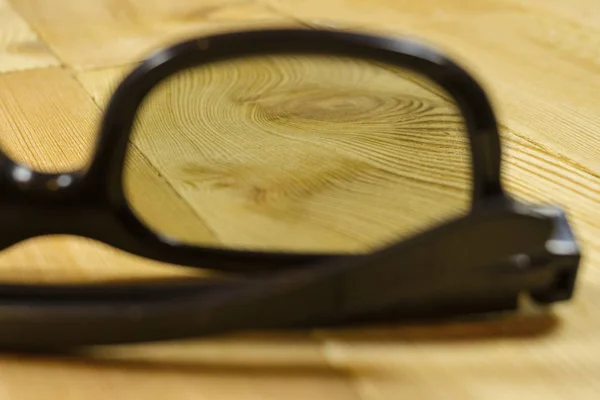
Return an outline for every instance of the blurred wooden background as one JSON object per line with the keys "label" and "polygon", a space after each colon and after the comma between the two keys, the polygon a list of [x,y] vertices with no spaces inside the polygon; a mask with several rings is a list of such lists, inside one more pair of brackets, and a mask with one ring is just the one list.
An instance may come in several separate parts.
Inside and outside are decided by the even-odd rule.
{"label": "blurred wooden background", "polygon": [[[0,356],[0,398],[13,399],[136,399],[316,399],[479,398],[504,399],[510,396],[529,399],[596,398],[600,387],[600,177],[600,3],[594,0],[451,0],[169,0],[0,0],[0,145],[11,157],[46,171],[83,166],[89,156],[104,103],[119,78],[139,59],[162,45],[198,34],[249,27],[293,25],[349,28],[421,37],[453,55],[478,77],[491,94],[499,113],[505,147],[506,185],[522,199],[538,202],[555,202],[566,207],[586,255],[575,301],[553,308],[553,315],[518,315],[502,321],[377,328],[358,331],[233,336],[226,338],[97,350],[89,357]],[[0,253],[0,272],[6,280],[98,280],[125,276],[190,274],[185,270],[145,261],[81,239],[59,237],[32,240]]]}

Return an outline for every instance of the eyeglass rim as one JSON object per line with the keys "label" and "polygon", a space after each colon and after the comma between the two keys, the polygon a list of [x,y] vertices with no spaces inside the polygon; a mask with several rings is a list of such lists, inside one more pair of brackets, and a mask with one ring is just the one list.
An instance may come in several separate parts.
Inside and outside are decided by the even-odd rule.
{"label": "eyeglass rim", "polygon": [[123,172],[128,142],[132,131],[136,113],[146,97],[154,87],[169,77],[188,68],[242,57],[279,54],[321,54],[358,57],[410,69],[430,79],[450,94],[459,107],[464,119],[470,144],[473,180],[472,197],[474,207],[492,198],[505,196],[501,181],[501,144],[496,121],[491,104],[483,89],[467,71],[431,46],[406,38],[391,38],[354,32],[292,28],[244,31],[225,33],[192,39],[157,52],[149,57],[121,82],[109,103],[102,125],[99,146],[90,171],[104,171],[111,202],[115,208],[119,208],[129,221],[140,221],[129,204],[123,188]]}
{"label": "eyeglass rim", "polygon": [[472,212],[491,203],[504,203],[508,198],[501,184],[501,143],[495,116],[490,102],[484,90],[468,72],[433,47],[408,38],[380,36],[349,31],[285,28],[228,32],[195,38],[158,51],[147,58],[122,81],[109,101],[100,127],[96,149],[88,169],[69,174],[72,184],[67,188],[52,192],[45,190],[49,181],[58,179],[57,175],[42,174],[32,171],[33,176],[26,185],[13,179],[15,168],[26,168],[18,165],[0,153],[0,162],[5,164],[4,179],[18,197],[33,187],[38,189],[33,197],[48,199],[56,196],[58,202],[69,200],[79,204],[93,203],[105,212],[91,223],[89,213],[81,212],[79,220],[75,220],[72,227],[68,227],[63,217],[58,225],[45,221],[44,227],[34,226],[18,237],[10,238],[13,242],[41,234],[64,233],[91,237],[137,255],[161,261],[194,267],[209,266],[224,270],[239,272],[259,269],[272,270],[318,262],[333,257],[352,257],[344,254],[300,253],[238,250],[190,245],[157,233],[145,224],[131,208],[123,187],[123,177],[125,158],[137,111],[147,95],[158,84],[170,76],[187,68],[220,61],[249,56],[283,54],[318,54],[348,56],[375,61],[412,70],[428,78],[450,94],[463,115],[471,150],[472,175]]}

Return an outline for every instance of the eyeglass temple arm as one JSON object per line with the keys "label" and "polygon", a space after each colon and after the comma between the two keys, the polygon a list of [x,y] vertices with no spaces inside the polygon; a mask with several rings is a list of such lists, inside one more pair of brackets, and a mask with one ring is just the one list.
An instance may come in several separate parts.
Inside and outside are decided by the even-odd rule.
{"label": "eyeglass temple arm", "polygon": [[503,210],[462,218],[368,257],[324,262],[321,267],[275,274],[259,279],[246,279],[221,282],[191,282],[180,285],[162,284],[113,287],[92,286],[43,288],[0,287],[0,347],[16,348],[65,347],[99,344],[160,340],[204,335],[236,330],[300,327],[306,328],[364,321],[383,315],[389,320],[515,309],[520,294],[525,293],[542,302],[552,302],[570,298],[580,257],[565,219],[553,209],[529,210],[524,213]]}

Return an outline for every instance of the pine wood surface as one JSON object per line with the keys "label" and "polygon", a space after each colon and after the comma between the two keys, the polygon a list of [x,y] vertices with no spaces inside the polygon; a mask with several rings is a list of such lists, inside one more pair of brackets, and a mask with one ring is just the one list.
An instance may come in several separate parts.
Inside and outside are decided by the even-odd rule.
{"label": "pine wood surface", "polygon": [[[596,399],[600,390],[600,199],[600,5],[596,0],[420,0],[125,0],[0,0],[0,147],[13,158],[47,172],[82,167],[91,153],[101,113],[113,89],[144,55],[168,43],[199,34],[256,26],[325,26],[414,36],[432,43],[456,58],[483,83],[498,110],[503,135],[506,186],[521,200],[561,204],[567,211],[585,252],[576,299],[548,310],[519,314],[499,320],[377,327],[353,330],[238,335],[160,344],[95,349],[85,356],[0,355],[0,398],[5,399],[326,399],[505,399],[509,397],[532,399]],[[310,79],[310,68],[280,60],[260,60],[183,74],[152,99],[137,127],[127,180],[140,213],[162,229],[195,241],[232,246],[357,251],[375,247],[467,207],[467,171],[455,111],[438,92],[409,74],[391,79],[389,71],[329,59]],[[5,280],[36,282],[85,281],[195,274],[186,269],[140,259],[95,242],[69,237],[35,238],[0,253],[0,272]],[[405,110],[430,110],[398,130],[385,104],[413,104]],[[355,106],[381,125],[352,124]],[[200,104],[198,113],[181,114],[189,104]],[[193,136],[186,129],[200,126],[207,133]],[[140,195],[136,187],[152,189],[153,197]],[[167,214],[161,204],[180,204]],[[353,98],[350,104],[327,95]],[[206,90],[186,92],[186,88],[202,86]],[[172,145],[187,140],[184,150]],[[151,143],[162,140],[160,151]]]}

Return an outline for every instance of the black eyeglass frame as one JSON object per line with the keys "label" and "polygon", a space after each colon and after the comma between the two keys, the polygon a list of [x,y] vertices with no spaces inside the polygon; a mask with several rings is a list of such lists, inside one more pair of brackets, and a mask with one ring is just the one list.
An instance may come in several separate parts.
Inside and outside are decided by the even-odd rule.
{"label": "black eyeglass frame", "polygon": [[[390,254],[401,255],[445,231],[455,229],[466,232],[489,221],[512,220],[524,231],[511,234],[518,237],[532,232],[537,244],[528,259],[537,257],[539,266],[510,279],[510,293],[489,301],[473,300],[458,301],[461,310],[480,311],[515,308],[516,293],[529,292],[541,302],[551,302],[571,298],[579,259],[579,251],[565,217],[558,208],[521,205],[507,195],[501,184],[501,147],[497,124],[491,105],[484,91],[466,71],[436,50],[412,40],[330,30],[278,29],[226,33],[190,40],[157,52],[140,64],[117,88],[106,110],[93,159],[87,170],[57,174],[41,173],[16,163],[0,151],[0,250],[30,237],[52,234],[67,234],[88,237],[143,257],[191,267],[206,268],[245,275],[272,272],[271,289],[282,279],[287,282],[292,276],[312,282],[320,273],[318,267],[325,268],[331,274],[361,263],[387,265]],[[371,255],[310,254],[232,250],[191,246],[163,236],[149,229],[136,215],[128,203],[123,186],[123,169],[130,136],[137,111],[147,94],[159,83],[173,74],[194,66],[236,58],[276,54],[319,54],[355,57],[410,69],[428,78],[447,92],[457,104],[464,119],[471,147],[473,180],[472,207],[469,215]],[[121,315],[118,323],[108,315],[104,315],[113,330],[105,335],[84,327],[82,320],[90,322],[81,312],[87,307],[103,305],[114,311],[131,301],[159,302],[185,298],[188,309],[193,307],[196,290],[204,292],[203,296],[221,286],[208,282],[191,281],[172,285],[166,283],[114,286],[82,285],[78,286],[0,285],[0,344],[32,346],[62,346],[171,338],[193,335],[200,330],[191,327],[169,330],[160,321],[172,321],[179,312],[168,316],[154,310],[149,324],[155,331],[129,323],[128,334],[118,335],[118,325],[133,318]],[[394,315],[435,314],[434,305],[429,299],[426,306],[404,307],[405,311]],[[15,309],[37,304],[47,315],[37,314],[31,319],[15,315]],[[49,332],[47,327],[58,321],[84,329],[78,337],[62,328]],[[333,312],[315,319],[308,317],[291,325],[309,326],[332,319]],[[369,319],[366,315],[379,313],[362,311],[347,320]],[[261,326],[249,322],[241,310],[233,312],[250,327]],[[493,282],[481,282],[477,284],[493,293]],[[280,326],[286,324],[274,318],[267,325]],[[14,329],[4,330],[4,325],[22,328],[21,336]],[[510,264],[523,253],[518,252],[505,261]],[[506,239],[515,248],[520,247],[514,238]],[[249,290],[235,283],[236,292]],[[441,276],[444,283],[456,286],[445,276]],[[34,328],[45,330],[46,336],[34,332]],[[492,236],[486,239],[492,242],[502,240]],[[451,314],[450,309],[442,308],[442,314]],[[250,277],[256,289],[261,286]],[[549,249],[548,243],[561,244]],[[73,302],[81,301],[80,310]],[[435,292],[426,295],[436,299]]]}

